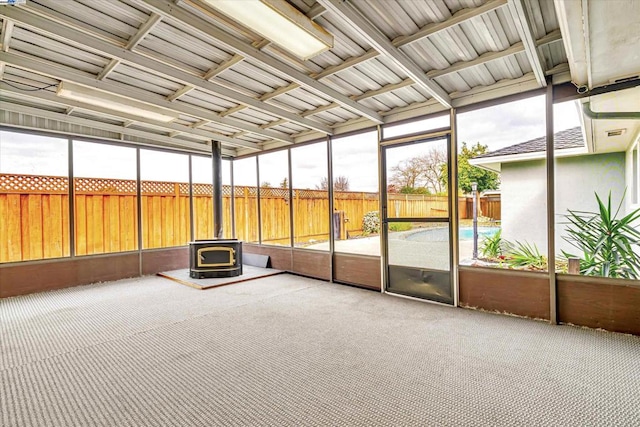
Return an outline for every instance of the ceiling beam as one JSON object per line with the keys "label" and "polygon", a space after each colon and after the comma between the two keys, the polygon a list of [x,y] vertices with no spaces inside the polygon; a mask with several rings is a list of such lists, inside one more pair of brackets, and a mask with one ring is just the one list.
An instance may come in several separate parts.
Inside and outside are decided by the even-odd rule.
{"label": "ceiling beam", "polygon": [[417,41],[462,23],[466,21],[494,10],[507,4],[507,0],[490,0],[479,7],[461,9],[444,21],[435,23],[427,24],[411,35],[401,36],[392,41],[397,48]]}
{"label": "ceiling beam", "polygon": [[111,59],[107,65],[101,70],[97,77],[98,80],[103,80],[120,64],[120,60],[116,59]]}
{"label": "ceiling beam", "polygon": [[486,52],[479,56],[471,60],[465,61],[459,61],[444,69],[438,70],[431,70],[426,74],[431,78],[439,77],[480,65],[502,58],[522,52],[525,50],[524,46],[522,42],[517,42],[505,49],[500,51],[492,51]]}
{"label": "ceiling beam", "polygon": [[175,100],[191,91],[195,89],[196,88],[190,85],[186,85],[179,89],[172,94],[167,96],[167,100],[171,102],[175,101]]}
{"label": "ceiling beam", "polygon": [[[517,42],[505,49],[500,51],[492,51],[486,52],[474,59],[467,61],[459,61],[444,69],[437,69],[431,70],[426,73],[427,77],[432,79],[473,67],[522,52],[525,50],[522,42]],[[386,85],[378,89],[368,91],[356,96],[352,96],[353,99],[359,101],[380,95],[405,87],[411,86],[415,84],[412,80],[408,78],[399,83]],[[538,46],[544,45],[561,40],[561,33],[556,30],[535,41]],[[281,95],[293,89],[290,85],[264,95],[260,98],[266,100]],[[309,110],[300,114],[306,117],[333,108],[340,106],[333,103],[318,108],[318,110]],[[554,74],[563,71],[559,69],[547,70],[546,75]]]}
{"label": "ceiling beam", "polygon": [[240,55],[235,54],[229,59],[221,63],[207,71],[203,77],[206,80],[210,80],[229,68],[245,59]]}
{"label": "ceiling beam", "polygon": [[[150,18],[141,26],[138,30],[128,41],[125,47],[126,50],[132,51],[153,28],[160,22],[161,18],[158,14],[151,14]],[[98,77],[99,81],[105,79],[116,67],[121,61],[113,58],[108,65],[99,73]]]}
{"label": "ceiling beam", "polygon": [[542,87],[546,87],[545,66],[538,51],[536,42],[530,20],[522,0],[509,0],[508,6],[515,23],[516,28],[524,46],[526,55],[529,61],[538,84]]}
{"label": "ceiling beam", "polygon": [[[250,44],[238,39],[207,21],[181,8],[166,0],[132,0],[134,3],[150,9],[155,13],[162,15],[166,20],[180,23],[189,27],[194,31],[205,37],[214,39],[218,43],[240,55],[253,60],[270,70],[281,73],[294,82],[321,96],[339,103],[345,108],[357,114],[368,118],[377,123],[382,123],[382,118],[378,113],[360,104],[334,89],[319,82],[313,78],[289,65],[284,63],[261,51]],[[185,1],[197,8],[197,4]]]}
{"label": "ceiling beam", "polygon": [[213,82],[210,82],[183,70],[166,64],[160,61],[119,47],[79,30],[70,27],[65,24],[30,13],[23,7],[18,8],[12,7],[0,10],[0,14],[8,17],[23,25],[39,32],[47,34],[56,39],[64,39],[90,50],[100,54],[165,77],[174,81],[178,81],[184,85],[192,85],[198,89],[227,99],[237,103],[243,103],[263,112],[293,121],[305,127],[311,128],[327,134],[331,133],[330,127],[310,119],[305,119],[291,112],[263,102],[234,90]]}
{"label": "ceiling beam", "polygon": [[160,15],[152,13],[147,21],[139,27],[138,31],[128,40],[126,47],[127,50],[133,50],[153,29],[161,20],[162,18]]}
{"label": "ceiling beam", "polygon": [[3,101],[3,109],[7,111],[53,120],[76,125],[84,126],[95,129],[137,137],[145,138],[158,143],[157,145],[186,149],[193,151],[206,152],[210,152],[210,148],[206,144],[174,139],[165,136],[125,127],[72,116],[68,116],[62,113],[30,107],[9,102]]}
{"label": "ceiling beam", "polygon": [[59,104],[68,108],[65,114],[69,115],[71,110],[78,108],[91,112],[124,119],[123,127],[127,128],[136,123],[143,125],[145,124],[169,131],[187,134],[197,138],[207,140],[216,139],[230,146],[249,149],[260,152],[260,148],[255,143],[239,140],[214,132],[191,128],[192,127],[169,122],[169,123],[147,119],[143,119],[133,115],[119,111],[115,111],[73,100],[58,97],[54,92],[46,91],[25,92],[14,88],[0,81],[0,93],[10,94],[53,103]]}
{"label": "ceiling beam", "polygon": [[11,38],[12,36],[14,26],[14,22],[8,19],[4,19],[2,25],[2,29],[1,46],[2,52],[8,52]]}
{"label": "ceiling beam", "polygon": [[392,44],[392,43],[381,31],[372,24],[358,11],[349,4],[338,0],[318,0],[322,5],[335,16],[340,18],[354,28],[371,46],[391,60],[409,77],[447,108],[451,108],[451,100],[448,94],[436,83],[427,77],[424,71],[412,60],[405,54]]}
{"label": "ceiling beam", "polygon": [[[497,9],[507,4],[507,0],[491,0],[478,7],[463,9],[457,12],[447,20],[437,23],[428,24],[420,29],[414,35],[398,37],[391,42],[396,47],[402,47],[457,25],[468,20]],[[381,54],[374,49],[370,49],[364,55],[349,58],[341,63],[333,66],[328,67],[322,71],[310,74],[310,76],[318,80],[325,78],[377,57]],[[285,87],[280,88],[273,92],[267,93],[261,96],[260,100],[266,100],[275,97],[300,87],[297,83],[293,83]],[[546,35],[551,37],[547,40],[541,42],[545,44],[560,39],[559,32],[556,36],[555,31]],[[327,12],[319,3],[315,3],[314,7],[318,6],[323,12]],[[358,98],[351,96],[352,99],[359,100]]]}
{"label": "ceiling beam", "polygon": [[82,72],[50,62],[46,62],[9,52],[3,55],[3,59],[10,65],[39,74],[97,89],[127,98],[132,99],[201,119],[238,129],[243,130],[287,143],[292,143],[292,138],[288,135],[263,129],[255,125],[229,117],[222,117],[210,111],[184,103],[173,103],[160,96],[153,95],[146,91],[117,83],[106,81],[98,81]]}
{"label": "ceiling beam", "polygon": [[[437,33],[453,27],[471,19],[497,9],[507,4],[507,0],[491,0],[478,7],[462,9],[449,18],[441,22],[428,24],[421,28],[415,33],[411,35],[397,37],[391,42],[395,48],[399,48],[423,39]],[[323,78],[334,74],[379,56],[379,52],[372,49],[361,56],[349,58],[342,63],[326,69],[314,76],[317,78]]]}

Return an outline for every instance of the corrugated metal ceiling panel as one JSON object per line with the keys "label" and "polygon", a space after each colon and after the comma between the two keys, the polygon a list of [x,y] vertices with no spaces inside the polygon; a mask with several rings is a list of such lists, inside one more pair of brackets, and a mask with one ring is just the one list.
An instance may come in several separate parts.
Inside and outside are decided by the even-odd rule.
{"label": "corrugated metal ceiling panel", "polygon": [[237,103],[234,103],[223,98],[215,96],[209,93],[198,90],[192,90],[178,99],[176,102],[182,102],[196,106],[219,113],[225,111],[238,105]]}
{"label": "corrugated metal ceiling panel", "polygon": [[122,83],[157,94],[161,95],[165,97],[173,93],[184,86],[181,84],[153,74],[149,72],[121,63],[113,72],[109,74],[108,79]]}
{"label": "corrugated metal ceiling panel", "polygon": [[[408,78],[395,61],[379,54],[322,79],[317,88],[301,87],[269,99],[267,103],[295,114],[303,114],[307,119],[334,126],[363,117],[342,106],[326,110],[322,107],[337,101],[321,93],[323,85],[347,97],[362,97],[359,104],[376,112],[385,112],[425,102],[432,98],[427,89],[417,84],[390,90],[395,85]],[[445,70],[453,64],[473,60],[488,52],[499,52],[519,42],[520,38],[507,3],[497,8],[399,48],[424,71]],[[148,4],[140,0],[76,0],[72,1],[30,0],[24,10],[50,13],[52,19],[97,35],[122,47],[154,16]],[[132,51],[200,77],[234,57],[232,49],[192,28],[190,21],[178,22],[171,16],[164,16]],[[402,1],[376,0],[349,0],[352,4],[391,41],[400,36],[412,34],[430,24],[443,22],[461,10],[485,5],[485,0],[424,0]],[[111,61],[109,57],[24,28],[18,22],[13,32],[9,51],[57,63],[98,76]],[[315,20],[335,36],[334,48],[306,62],[281,56],[278,46],[261,47],[268,55],[306,73],[317,73],[327,68],[366,54],[371,48],[365,38],[354,28],[328,11]],[[447,92],[459,94],[480,86],[488,86],[500,81],[519,78],[532,71],[525,52],[520,52],[433,79]],[[218,74],[212,81],[246,95],[256,98],[288,86],[297,79],[255,59],[246,58]],[[171,95],[185,86],[181,82],[121,62],[105,79],[148,91],[150,100]],[[259,35],[220,16],[203,2],[184,0],[172,6],[189,12],[246,43],[260,41]],[[552,1],[545,0],[525,0],[525,8],[532,24],[535,40],[559,29]],[[219,113],[238,106],[238,103],[195,88],[175,100],[176,106],[184,103]],[[232,114],[231,118],[255,125],[280,121],[280,116],[263,113],[258,107],[244,109]],[[556,41],[538,48],[548,70],[567,61],[562,42]],[[309,130],[307,126],[286,122],[270,129],[294,137]],[[30,82],[33,76],[12,69],[9,63],[4,78]],[[212,131],[233,135],[239,131],[228,126],[213,124],[205,127]],[[300,10],[307,11],[316,5],[314,0],[291,0]],[[198,123],[199,119],[183,115],[176,123],[187,125]],[[270,137],[251,134],[242,138],[266,140]],[[53,80],[35,77],[35,85]],[[376,91],[373,97],[367,92]]]}
{"label": "corrugated metal ceiling panel", "polygon": [[13,31],[13,35],[10,44],[12,50],[83,71],[93,74],[99,73],[104,66],[110,61],[106,58],[76,47],[64,42],[16,26]]}

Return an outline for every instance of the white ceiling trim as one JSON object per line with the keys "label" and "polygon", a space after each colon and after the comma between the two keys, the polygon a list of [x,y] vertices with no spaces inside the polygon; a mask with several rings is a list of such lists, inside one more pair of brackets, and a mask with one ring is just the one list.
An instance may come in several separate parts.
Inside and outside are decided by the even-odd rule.
{"label": "white ceiling trim", "polygon": [[526,12],[522,0],[509,0],[509,9],[514,19],[518,33],[524,45],[526,54],[538,83],[542,87],[546,87],[545,66],[541,59],[537,48],[537,44],[533,34],[532,28],[529,17]]}

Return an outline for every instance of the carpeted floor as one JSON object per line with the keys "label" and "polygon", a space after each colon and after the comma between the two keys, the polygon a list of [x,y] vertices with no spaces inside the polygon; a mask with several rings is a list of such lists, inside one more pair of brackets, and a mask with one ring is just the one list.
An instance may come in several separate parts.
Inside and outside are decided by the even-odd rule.
{"label": "carpeted floor", "polygon": [[555,327],[536,321],[426,304],[285,274],[201,292],[158,277],[147,277],[0,300],[1,363],[0,368],[0,422],[2,426],[230,426],[236,425],[407,426],[640,426],[640,337],[561,326]]}

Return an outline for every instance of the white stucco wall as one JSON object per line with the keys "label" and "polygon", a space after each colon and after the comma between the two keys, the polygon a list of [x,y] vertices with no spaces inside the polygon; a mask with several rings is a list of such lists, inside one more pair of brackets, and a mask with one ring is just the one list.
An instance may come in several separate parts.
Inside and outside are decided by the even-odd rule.
{"label": "white stucco wall", "polygon": [[[562,215],[567,213],[567,209],[589,211],[598,211],[594,191],[605,201],[611,190],[612,198],[612,205],[617,206],[620,202],[625,186],[625,153],[622,152],[556,159],[556,178],[556,249],[559,254],[561,249],[574,251],[561,237],[565,235]],[[502,196],[502,215],[503,237],[511,241],[525,241],[536,244],[541,253],[547,254],[546,183],[546,175],[545,160],[502,164],[501,182]]]}
{"label": "white stucco wall", "polygon": [[535,243],[541,253],[546,254],[547,250],[546,189],[546,174],[545,163],[543,160],[533,161],[507,163],[503,163],[501,170],[501,198],[502,238],[515,243],[515,241]]}

